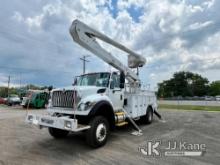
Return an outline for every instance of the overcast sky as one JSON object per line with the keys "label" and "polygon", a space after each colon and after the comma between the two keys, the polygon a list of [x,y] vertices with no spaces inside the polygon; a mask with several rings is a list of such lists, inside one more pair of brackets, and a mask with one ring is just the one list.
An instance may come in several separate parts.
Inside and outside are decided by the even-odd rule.
{"label": "overcast sky", "polygon": [[[107,1],[101,0],[79,0],[75,1],[71,0],[15,0],[5,1],[1,0],[0,9],[0,85],[6,85],[8,75],[11,75],[11,80],[13,85],[32,83],[40,85],[69,86],[72,83],[74,75],[78,75],[82,73],[82,62],[78,59],[83,55],[92,55],[87,59],[90,61],[87,65],[87,72],[102,71],[107,71],[111,68],[98,58],[74,43],[69,33],[69,28],[73,19],[78,19],[89,25],[146,57],[147,63],[141,70],[141,78],[144,83],[151,84],[152,89],[157,83],[170,78],[174,72],[182,70],[196,72],[207,78],[211,81],[220,79],[220,1],[214,0],[132,0],[125,1],[123,0],[118,1],[112,0]],[[126,55],[112,48],[113,47],[105,47],[125,63],[127,59]]]}

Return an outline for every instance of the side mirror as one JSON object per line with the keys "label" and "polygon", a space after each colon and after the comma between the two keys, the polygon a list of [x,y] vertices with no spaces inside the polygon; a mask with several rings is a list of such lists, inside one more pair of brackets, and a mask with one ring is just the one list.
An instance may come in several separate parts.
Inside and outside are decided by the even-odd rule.
{"label": "side mirror", "polygon": [[53,88],[53,86],[49,86],[48,89],[49,93]]}
{"label": "side mirror", "polygon": [[75,78],[74,81],[73,85],[72,83],[73,86],[77,85],[77,78]]}
{"label": "side mirror", "polygon": [[124,72],[121,72],[120,75],[120,87],[121,89],[125,87],[125,76]]}

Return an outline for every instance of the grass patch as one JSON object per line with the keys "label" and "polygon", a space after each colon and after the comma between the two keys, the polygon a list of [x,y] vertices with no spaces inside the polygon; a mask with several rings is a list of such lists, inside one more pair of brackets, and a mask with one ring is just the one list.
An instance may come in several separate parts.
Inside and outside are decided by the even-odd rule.
{"label": "grass patch", "polygon": [[212,111],[219,111],[220,113],[220,106],[206,106],[190,105],[173,105],[163,104],[159,104],[159,108],[168,109],[174,109],[189,110],[197,110]]}

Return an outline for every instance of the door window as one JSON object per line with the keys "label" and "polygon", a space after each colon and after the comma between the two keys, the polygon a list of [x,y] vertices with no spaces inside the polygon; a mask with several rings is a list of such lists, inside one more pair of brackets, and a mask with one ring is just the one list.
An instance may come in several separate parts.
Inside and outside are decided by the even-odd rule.
{"label": "door window", "polygon": [[115,88],[120,88],[120,77],[117,73],[113,73],[112,77],[112,81],[111,84],[112,82],[111,86]]}

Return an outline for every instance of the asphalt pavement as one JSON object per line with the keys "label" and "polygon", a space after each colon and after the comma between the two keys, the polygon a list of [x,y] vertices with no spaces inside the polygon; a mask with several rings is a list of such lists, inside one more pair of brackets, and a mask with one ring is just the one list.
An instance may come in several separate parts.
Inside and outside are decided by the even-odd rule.
{"label": "asphalt pavement", "polygon": [[[96,165],[129,164],[133,165],[134,164],[152,165],[159,164],[168,165],[175,164],[179,165],[192,164],[206,165],[207,164],[214,164],[218,165],[220,161],[220,112],[191,111],[169,110],[159,110],[165,121],[159,121],[155,116],[153,123],[149,125],[138,124],[143,131],[143,136],[135,136],[130,134],[133,130],[131,125],[117,129],[111,133],[107,143],[104,147],[97,149],[90,148],[85,142],[85,137],[83,133],[71,134],[66,138],[61,140],[53,139],[48,133],[47,129],[43,129],[41,130],[24,122],[26,111],[18,108],[0,107],[0,165],[12,164],[17,165],[46,165],[92,164]],[[164,156],[164,150],[168,151],[167,148],[170,141],[172,145],[175,143],[198,144],[205,145],[205,149],[202,150],[202,156]],[[154,144],[157,142],[161,142],[160,146],[151,150],[153,154],[149,155],[149,151],[146,145],[150,143]],[[32,110],[28,112],[39,113],[45,113],[45,110]],[[159,157],[154,150],[155,149],[160,153]]]}

